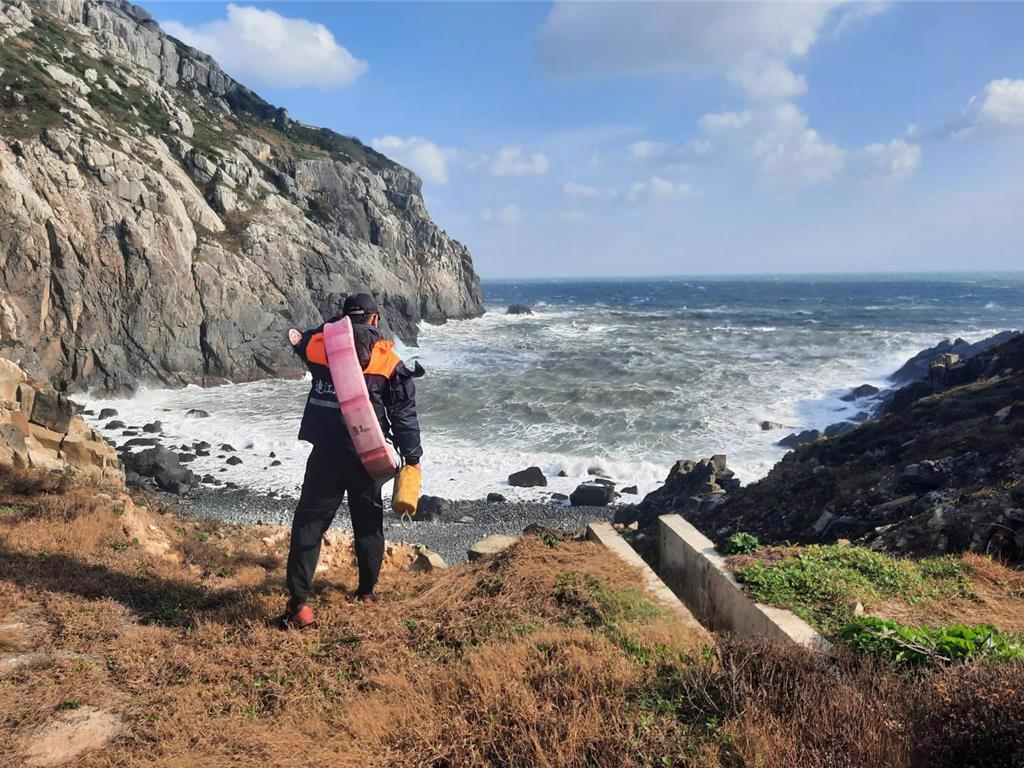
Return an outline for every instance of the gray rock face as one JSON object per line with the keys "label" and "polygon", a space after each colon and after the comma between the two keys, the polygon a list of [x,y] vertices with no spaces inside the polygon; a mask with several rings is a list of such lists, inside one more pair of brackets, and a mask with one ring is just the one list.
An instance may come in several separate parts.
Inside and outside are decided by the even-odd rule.
{"label": "gray rock face", "polygon": [[509,475],[508,480],[509,485],[515,487],[547,487],[547,478],[539,467],[530,467]]}
{"label": "gray rock face", "polygon": [[[414,344],[417,323],[478,316],[484,308],[470,252],[433,223],[423,203],[420,178],[354,139],[300,124],[223,73],[211,58],[166,36],[146,12],[121,0],[63,0],[59,2],[0,2],[0,204],[0,344],[8,355],[49,378],[60,389],[130,390],[140,383],[177,385],[298,375],[303,372],[284,338],[289,327],[314,327],[338,312],[344,296],[358,290],[373,290],[381,304],[386,330]],[[18,93],[46,93],[46,99],[8,97],[16,75]]]}

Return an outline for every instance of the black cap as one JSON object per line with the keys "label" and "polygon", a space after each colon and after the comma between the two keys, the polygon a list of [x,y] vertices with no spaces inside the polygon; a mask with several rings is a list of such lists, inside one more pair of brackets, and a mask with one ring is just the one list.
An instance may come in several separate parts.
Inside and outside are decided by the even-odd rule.
{"label": "black cap", "polygon": [[379,314],[378,306],[374,297],[368,293],[359,293],[348,296],[344,301],[342,315],[357,318],[364,318],[374,314]]}

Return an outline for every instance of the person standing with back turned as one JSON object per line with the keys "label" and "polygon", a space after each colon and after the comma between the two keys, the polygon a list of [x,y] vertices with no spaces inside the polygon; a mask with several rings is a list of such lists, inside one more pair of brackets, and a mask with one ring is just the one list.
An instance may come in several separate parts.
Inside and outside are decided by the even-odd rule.
{"label": "person standing with back turned", "polygon": [[[313,445],[307,464],[300,497],[294,513],[287,566],[287,586],[290,596],[285,612],[276,620],[280,627],[308,628],[316,623],[308,601],[322,541],[346,493],[352,522],[359,577],[355,598],[366,605],[378,602],[374,593],[384,556],[383,511],[381,485],[370,478],[359,459],[341,416],[325,352],[322,326],[304,332],[288,331],[293,351],[306,362],[312,376],[312,386],[306,402],[298,438]],[[367,292],[346,297],[341,314],[352,321],[357,353],[371,401],[385,435],[393,442],[406,464],[419,464],[422,453],[413,379],[425,374],[418,362],[411,372],[395,352],[394,343],[383,338],[379,328],[379,310],[375,298]]]}

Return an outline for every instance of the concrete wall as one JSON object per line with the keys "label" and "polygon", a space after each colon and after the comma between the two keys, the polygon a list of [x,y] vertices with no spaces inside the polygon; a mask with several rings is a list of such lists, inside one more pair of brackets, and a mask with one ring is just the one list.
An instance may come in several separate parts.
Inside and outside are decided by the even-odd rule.
{"label": "concrete wall", "polygon": [[691,612],[663,582],[633,548],[617,533],[609,522],[594,522],[588,525],[587,534],[588,538],[601,543],[626,564],[641,571],[645,581],[648,593],[656,603],[672,612],[684,628],[701,635],[707,635],[705,628],[697,621]]}
{"label": "concrete wall", "polygon": [[703,625],[715,631],[730,631],[742,636],[765,637],[777,642],[795,642],[804,646],[825,649],[829,647],[829,643],[811,627],[792,612],[756,603],[749,598],[726,567],[724,558],[717,552],[711,541],[678,514],[660,516],[658,527],[659,577],[675,592]]}

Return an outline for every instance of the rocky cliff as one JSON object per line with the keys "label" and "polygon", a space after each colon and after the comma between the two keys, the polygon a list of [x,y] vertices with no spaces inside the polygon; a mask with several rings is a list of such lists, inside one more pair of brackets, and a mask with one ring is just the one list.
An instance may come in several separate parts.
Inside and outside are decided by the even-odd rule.
{"label": "rocky cliff", "polygon": [[143,382],[170,385],[293,375],[301,372],[283,340],[288,326],[311,327],[335,312],[345,294],[370,287],[379,297],[389,330],[413,343],[417,324],[482,314],[481,294],[469,251],[433,223],[424,207],[419,177],[354,139],[300,124],[223,73],[210,57],[167,36],[143,10],[120,0],[0,1],[0,349],[61,389],[124,390]]}

